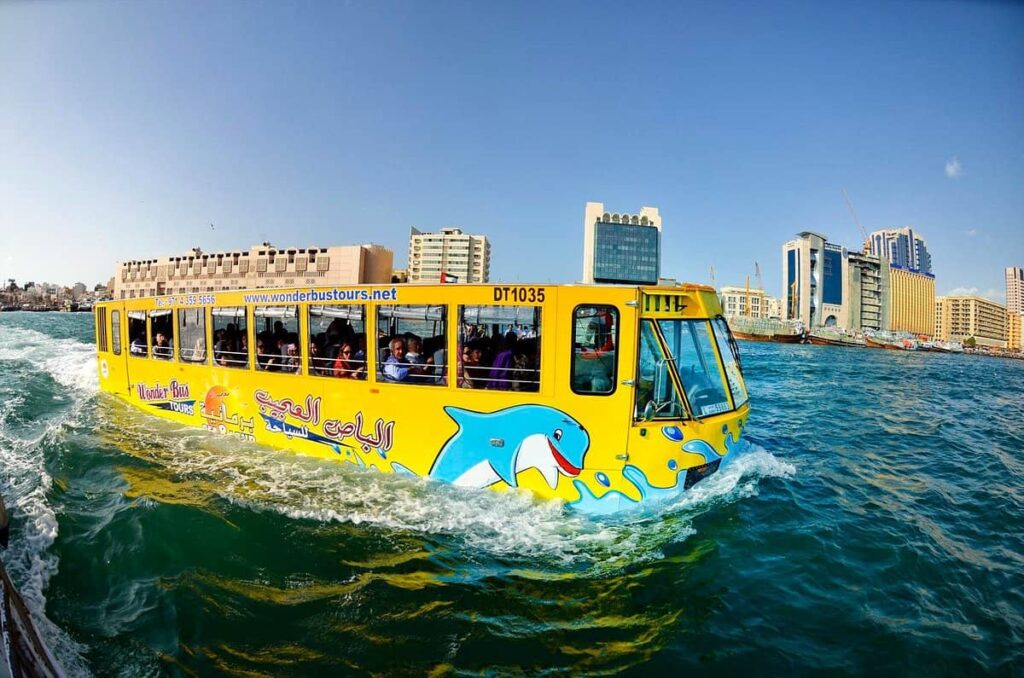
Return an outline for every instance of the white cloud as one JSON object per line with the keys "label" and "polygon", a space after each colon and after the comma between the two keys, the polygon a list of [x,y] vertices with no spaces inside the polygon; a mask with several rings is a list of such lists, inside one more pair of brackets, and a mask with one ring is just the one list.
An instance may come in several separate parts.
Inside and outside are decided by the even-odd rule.
{"label": "white cloud", "polygon": [[991,288],[982,292],[978,287],[957,287],[947,292],[944,296],[964,296],[969,295],[983,297],[1001,303],[1005,303],[1005,289]]}
{"label": "white cloud", "polygon": [[966,235],[973,237],[977,236],[979,230],[975,229],[970,229],[966,231]]}
{"label": "white cloud", "polygon": [[957,157],[955,156],[945,163],[945,172],[947,177],[953,179],[960,177],[963,173],[963,169]]}

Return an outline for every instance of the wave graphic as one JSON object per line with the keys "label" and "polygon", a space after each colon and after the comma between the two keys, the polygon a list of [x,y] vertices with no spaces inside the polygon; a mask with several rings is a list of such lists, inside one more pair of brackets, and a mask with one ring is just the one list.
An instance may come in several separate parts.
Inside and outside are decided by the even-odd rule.
{"label": "wave graphic", "polygon": [[94,347],[69,338],[57,338],[29,329],[5,325],[0,333],[0,492],[5,498],[13,523],[11,544],[3,555],[5,566],[37,622],[38,629],[69,675],[88,674],[81,656],[84,649],[45,616],[47,585],[59,566],[57,557],[51,550],[58,534],[56,511],[49,501],[54,482],[46,467],[59,449],[66,430],[83,424],[87,405],[98,390]]}
{"label": "wave graphic", "polygon": [[[660,558],[662,544],[682,541],[694,533],[690,519],[716,507],[755,495],[759,478],[790,477],[796,469],[756,445],[748,444],[739,457],[673,501],[648,511],[596,519],[567,510],[559,501],[540,501],[525,493],[471,490],[416,478],[382,474],[331,461],[305,457],[155,420],[120,403],[111,402],[108,419],[103,427],[115,447],[157,465],[146,473],[173,476],[174,485],[133,475],[139,496],[145,500],[209,503],[217,499],[257,512],[274,512],[292,519],[355,525],[453,539],[461,549],[519,562],[542,559],[545,564],[604,573],[649,559]],[[679,519],[664,522],[666,513]],[[177,496],[166,496],[172,485]]]}

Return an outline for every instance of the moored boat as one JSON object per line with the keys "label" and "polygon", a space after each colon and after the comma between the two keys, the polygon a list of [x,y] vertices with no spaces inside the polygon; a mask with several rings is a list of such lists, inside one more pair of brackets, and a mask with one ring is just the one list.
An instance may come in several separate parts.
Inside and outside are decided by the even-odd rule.
{"label": "moored boat", "polygon": [[753,318],[742,316],[734,316],[727,319],[734,337],[738,340],[783,343],[801,343],[805,341],[806,335],[803,325],[798,321],[786,321],[775,319]]}
{"label": "moored boat", "polygon": [[819,328],[807,333],[807,339],[808,343],[816,345],[847,347],[865,347],[865,343],[863,337],[858,336],[842,332]]}

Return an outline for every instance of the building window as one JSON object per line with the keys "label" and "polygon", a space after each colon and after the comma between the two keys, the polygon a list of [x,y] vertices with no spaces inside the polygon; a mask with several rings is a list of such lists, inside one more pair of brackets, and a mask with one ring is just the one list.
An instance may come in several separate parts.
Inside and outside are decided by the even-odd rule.
{"label": "building window", "polygon": [[540,364],[541,308],[525,306],[461,306],[460,311],[459,338],[458,383],[459,388],[525,391],[538,392],[540,383]]}
{"label": "building window", "polygon": [[179,357],[183,362],[198,363],[205,363],[207,358],[206,313],[205,308],[178,309],[178,334]]}
{"label": "building window", "polygon": [[615,392],[617,371],[616,355],[618,324],[618,311],[615,307],[600,305],[584,305],[576,307],[573,314],[573,350],[571,376],[571,388],[576,393],[586,395],[607,395]]}
{"label": "building window", "polygon": [[309,306],[308,314],[310,365],[310,373],[314,375],[361,380],[366,378],[368,365],[367,346],[365,327],[365,307],[354,305]]}
{"label": "building window", "polygon": [[447,338],[446,307],[438,305],[390,305],[378,307],[377,328],[380,337],[378,348],[378,378],[383,381],[427,385],[442,385],[446,383],[447,349]]}
{"label": "building window", "polygon": [[247,340],[247,317],[245,307],[218,307],[212,309],[213,349],[213,356],[215,364],[222,367],[245,368],[249,365],[249,354]]}

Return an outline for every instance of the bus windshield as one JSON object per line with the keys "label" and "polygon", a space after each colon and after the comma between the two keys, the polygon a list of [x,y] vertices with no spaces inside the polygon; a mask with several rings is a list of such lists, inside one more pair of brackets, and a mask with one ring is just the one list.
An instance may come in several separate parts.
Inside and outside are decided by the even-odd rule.
{"label": "bus windshield", "polygon": [[707,416],[729,411],[733,408],[725,386],[726,380],[718,361],[714,338],[707,320],[675,320],[658,320],[665,343],[673,358],[682,385],[694,416],[698,417]]}

